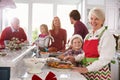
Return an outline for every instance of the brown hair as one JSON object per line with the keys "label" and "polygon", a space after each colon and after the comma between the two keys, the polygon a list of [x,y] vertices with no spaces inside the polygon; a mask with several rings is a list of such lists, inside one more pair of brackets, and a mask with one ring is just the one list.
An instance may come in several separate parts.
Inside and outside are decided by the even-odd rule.
{"label": "brown hair", "polygon": [[78,10],[72,10],[69,15],[71,17],[75,20],[80,20],[81,19],[80,12],[79,14]]}

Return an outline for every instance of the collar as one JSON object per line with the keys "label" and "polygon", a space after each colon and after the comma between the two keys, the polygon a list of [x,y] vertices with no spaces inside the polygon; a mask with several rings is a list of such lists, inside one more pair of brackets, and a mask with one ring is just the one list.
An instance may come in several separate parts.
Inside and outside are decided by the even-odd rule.
{"label": "collar", "polygon": [[19,32],[19,28],[18,30],[15,30],[11,25],[10,29],[11,27],[12,32]]}
{"label": "collar", "polygon": [[48,35],[46,34],[40,34],[39,37],[44,38]]}
{"label": "collar", "polygon": [[94,38],[98,38],[100,34],[105,28],[104,26],[102,27],[101,28],[97,30],[93,33],[93,29],[90,33],[90,37]]}

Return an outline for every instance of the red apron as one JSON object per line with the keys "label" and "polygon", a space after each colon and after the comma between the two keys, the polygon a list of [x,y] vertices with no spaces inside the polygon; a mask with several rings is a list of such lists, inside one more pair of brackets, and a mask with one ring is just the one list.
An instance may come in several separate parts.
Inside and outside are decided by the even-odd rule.
{"label": "red apron", "polygon": [[[99,55],[98,49],[99,41],[99,37],[98,39],[86,40],[85,41],[83,47],[83,49],[85,53],[85,58],[83,62],[84,63],[88,66],[88,65],[93,63],[94,61],[98,59]],[[85,74],[82,74],[89,80],[111,80],[111,75],[108,64],[107,66],[105,66],[101,69],[99,71],[93,72],[89,72]]]}

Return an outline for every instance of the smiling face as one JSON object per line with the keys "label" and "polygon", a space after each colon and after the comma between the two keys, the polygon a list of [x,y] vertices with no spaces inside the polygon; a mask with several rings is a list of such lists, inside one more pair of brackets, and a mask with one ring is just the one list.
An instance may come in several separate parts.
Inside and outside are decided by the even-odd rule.
{"label": "smiling face", "polygon": [[81,39],[77,37],[78,38],[74,38],[71,43],[72,49],[74,50],[78,50],[82,47],[82,43]]}
{"label": "smiling face", "polygon": [[11,26],[16,30],[20,29],[19,28],[19,19],[17,18],[13,18],[13,20],[11,22]]}
{"label": "smiling face", "polygon": [[88,15],[89,22],[93,30],[93,32],[94,32],[102,27],[104,23],[105,19],[105,14],[103,10],[100,8],[96,7],[92,9],[91,9]]}
{"label": "smiling face", "polygon": [[93,15],[91,15],[89,22],[93,29],[93,31],[95,31],[102,27],[103,23],[103,20],[100,19]]}
{"label": "smiling face", "polygon": [[95,31],[102,27],[103,23],[103,20],[100,19],[93,15],[92,14],[89,20],[89,22],[93,29],[93,31]]}
{"label": "smiling face", "polygon": [[58,17],[55,17],[53,23],[55,27],[56,28],[60,27],[60,21]]}

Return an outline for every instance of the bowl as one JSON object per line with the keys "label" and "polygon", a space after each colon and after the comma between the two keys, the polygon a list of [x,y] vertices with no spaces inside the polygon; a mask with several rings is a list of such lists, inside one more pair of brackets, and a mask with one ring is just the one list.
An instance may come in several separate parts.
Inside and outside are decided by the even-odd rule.
{"label": "bowl", "polygon": [[43,68],[46,62],[45,59],[41,58],[27,58],[23,60],[25,61],[24,62],[27,68],[27,72],[30,73],[41,73],[42,72],[42,68]]}
{"label": "bowl", "polygon": [[48,58],[50,54],[51,53],[46,52],[42,52],[40,54],[42,59],[43,58]]}

